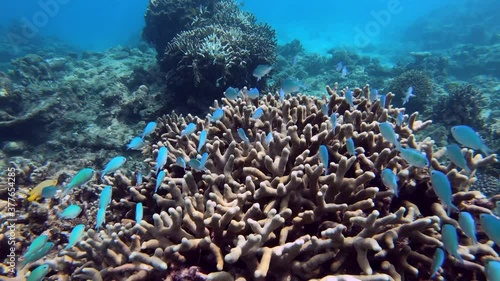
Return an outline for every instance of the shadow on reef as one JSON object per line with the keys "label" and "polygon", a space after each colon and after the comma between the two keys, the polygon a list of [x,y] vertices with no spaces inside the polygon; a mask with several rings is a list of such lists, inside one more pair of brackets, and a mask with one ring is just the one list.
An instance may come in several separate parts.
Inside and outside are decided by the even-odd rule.
{"label": "shadow on reef", "polygon": [[235,2],[227,0],[184,1],[176,0],[164,0],[160,1],[150,1],[145,17],[146,25],[143,31],[144,39],[154,45],[158,53],[157,58],[162,71],[166,72],[166,78],[168,91],[166,100],[170,107],[185,113],[205,113],[205,109],[211,104],[213,99],[220,98],[225,90],[230,86],[240,88],[247,86],[265,85],[265,79],[261,79],[257,84],[251,73],[260,64],[272,64],[275,60],[276,38],[274,30],[267,24],[256,23],[256,19],[251,13],[240,10]]}

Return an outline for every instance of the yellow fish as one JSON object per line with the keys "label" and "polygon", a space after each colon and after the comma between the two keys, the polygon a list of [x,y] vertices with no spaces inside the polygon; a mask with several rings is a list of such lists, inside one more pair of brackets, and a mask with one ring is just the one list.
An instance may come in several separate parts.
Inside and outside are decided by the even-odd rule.
{"label": "yellow fish", "polygon": [[45,187],[56,185],[58,181],[55,179],[53,180],[46,180],[41,182],[35,187],[30,191],[30,195],[28,199],[29,201],[33,201],[37,200],[41,198],[42,192]]}

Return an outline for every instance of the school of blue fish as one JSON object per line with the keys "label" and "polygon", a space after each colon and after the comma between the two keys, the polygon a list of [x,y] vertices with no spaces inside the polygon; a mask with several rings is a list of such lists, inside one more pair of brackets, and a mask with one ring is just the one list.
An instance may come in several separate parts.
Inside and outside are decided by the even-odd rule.
{"label": "school of blue fish", "polygon": [[[395,122],[380,122],[378,129],[383,138],[393,146],[410,167],[428,169],[431,188],[446,208],[448,216],[453,212],[459,213],[458,229],[452,224],[446,223],[441,226],[443,248],[436,248],[432,264],[429,270],[431,278],[435,277],[448,254],[460,263],[465,263],[459,252],[458,231],[470,238],[473,244],[477,244],[476,229],[477,222],[469,212],[462,212],[453,204],[452,187],[447,175],[431,168],[426,154],[417,149],[405,147],[399,142],[394,128],[403,124],[405,116],[401,110],[394,118]],[[471,173],[460,146],[473,149],[487,155],[493,153],[473,129],[465,125],[458,125],[451,128],[451,133],[456,142],[446,147],[446,155],[451,162],[467,173]],[[188,138],[199,131],[198,143],[196,150],[199,154],[196,158],[188,159],[177,157],[175,164],[185,169],[206,170],[205,164],[210,156],[208,152],[201,153],[206,143],[209,131],[198,127],[195,123],[188,123],[179,135]],[[75,189],[88,183],[96,173],[93,168],[83,168],[75,174],[68,184],[60,188],[52,186],[46,187],[42,192],[43,198],[53,198],[58,190],[65,196]],[[41,235],[34,239],[23,256],[24,260],[20,263],[20,269],[29,264],[45,257],[55,245],[49,240],[47,235]],[[498,211],[495,215],[483,213],[479,217],[479,222],[490,240],[500,246],[500,220]],[[100,192],[95,228],[99,230],[105,222],[105,213],[112,200],[113,186],[106,185]],[[169,151],[167,147],[163,146],[158,148],[154,170],[156,176],[155,193],[161,188],[166,176],[164,167],[167,163]],[[383,185],[398,198],[400,192],[399,177],[393,170],[386,168],[378,175]],[[126,145],[126,149],[137,150],[142,148],[146,137],[154,133],[157,127],[157,122],[149,122],[140,136],[135,137]],[[228,87],[224,93],[228,99],[244,98],[256,99],[260,96],[257,88],[243,89]],[[284,101],[286,95],[300,91],[304,87],[299,81],[292,79],[285,79],[278,93],[280,101]],[[109,160],[100,173],[100,180],[123,167],[126,161],[126,157],[119,155]],[[68,237],[68,243],[63,250],[69,250],[80,241],[86,231],[86,225],[80,224],[74,227]],[[485,274],[489,280],[500,280],[500,261],[490,260],[485,263]],[[329,157],[330,153],[327,145],[321,145],[318,150],[318,163],[323,166],[324,175],[328,175],[330,166]],[[72,204],[58,213],[58,218],[70,220],[78,217],[82,210],[81,206]],[[28,280],[42,280],[50,270],[48,264],[42,264],[31,271]],[[343,141],[345,151],[352,156],[357,156],[356,144],[351,137],[346,137]],[[272,70],[272,65],[259,65],[252,74],[258,81]],[[320,110],[329,119],[333,133],[338,125],[337,113],[329,114],[325,104]],[[373,90],[368,98],[372,102],[380,102],[382,106],[387,107],[385,95],[379,95],[377,90]],[[216,108],[208,117],[211,122],[218,122],[225,116],[224,108]],[[247,135],[245,128],[237,128],[237,136],[247,145],[251,145],[252,141]],[[138,202],[135,206],[135,221],[137,225],[143,218],[143,204]],[[258,120],[267,113],[264,107],[257,107],[251,115],[251,119]],[[356,106],[351,90],[345,90],[344,95],[345,102],[352,108]],[[348,74],[347,68],[340,61],[336,69],[344,76]],[[411,86],[405,94],[404,103],[414,96],[414,90]],[[265,142],[268,146],[273,140],[274,133],[271,131],[266,134]],[[137,185],[141,185],[142,177],[140,171],[137,175]]]}

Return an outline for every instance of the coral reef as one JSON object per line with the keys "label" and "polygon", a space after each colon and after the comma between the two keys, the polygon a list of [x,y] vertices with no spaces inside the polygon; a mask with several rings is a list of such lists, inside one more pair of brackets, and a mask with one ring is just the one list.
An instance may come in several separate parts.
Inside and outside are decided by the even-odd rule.
{"label": "coral reef", "polygon": [[[150,120],[164,112],[165,104],[160,98],[162,89],[161,82],[156,80],[158,70],[153,49],[143,46],[139,48],[130,48],[118,47],[102,53],[86,52],[79,56],[27,55],[14,61],[11,69],[6,74],[0,73],[0,91],[7,94],[0,97],[0,144],[6,159],[0,163],[0,169],[5,170],[9,162],[18,157],[24,157],[35,163],[42,163],[49,159],[60,168],[71,166],[76,152],[83,159],[92,159],[100,162],[110,155],[122,150],[126,143],[134,136],[133,132],[143,126],[143,120]],[[140,83],[148,83],[147,87]]]}
{"label": "coral reef", "polygon": [[[378,125],[397,115],[401,108],[383,108],[378,101],[369,102],[370,86],[353,89],[354,107],[350,107],[344,96],[346,89],[327,87],[327,100],[304,96],[288,97],[282,101],[270,93],[258,101],[222,99],[222,104],[216,102],[211,111],[222,107],[225,116],[219,121],[172,114],[159,118],[155,138],[144,151],[149,169],[141,184],[119,171],[72,193],[71,200],[85,205],[85,215],[77,220],[91,226],[98,205],[96,197],[103,185],[113,185],[113,199],[107,212],[105,228],[98,231],[88,230],[81,241],[71,249],[61,250],[66,241],[63,235],[50,235],[57,247],[44,262],[50,265],[54,278],[89,280],[272,280],[328,280],[337,275],[350,275],[361,280],[415,280],[429,278],[432,254],[436,247],[442,247],[440,225],[447,222],[457,226],[455,213],[448,217],[442,204],[430,188],[429,169],[410,166],[381,134]],[[478,219],[479,213],[489,213],[495,202],[468,188],[476,179],[459,171],[452,165],[441,164],[442,150],[434,152],[432,139],[417,140],[414,133],[425,129],[431,122],[417,120],[419,113],[413,113],[405,124],[394,127],[403,145],[424,151],[433,169],[446,173],[453,187],[453,203]],[[480,230],[480,245],[473,245],[470,240],[460,239],[460,253],[466,261],[462,266],[448,261],[439,274],[447,280],[471,280],[483,277],[483,261],[499,257]],[[166,176],[156,192],[155,160],[160,147],[168,148],[168,159],[164,169]],[[399,178],[399,198],[385,187],[379,175],[384,168],[393,169]],[[467,149],[466,158],[471,170],[496,162],[496,154],[484,158]],[[207,143],[197,152],[201,134],[179,135],[188,123],[194,123],[198,131],[208,131]],[[139,202],[145,206],[143,219],[139,222],[133,221],[135,205]],[[329,160],[326,166],[320,162],[319,145],[327,146]],[[208,160],[202,167],[191,164],[201,153],[208,153]],[[354,141],[356,155],[350,155],[346,145],[348,137]],[[265,114],[259,119],[249,118],[258,106]],[[332,125],[329,118],[332,113],[338,113],[338,123]],[[179,157],[190,164],[186,169],[179,163]],[[328,115],[320,110],[326,102]],[[20,248],[26,248],[26,241],[19,241]],[[39,207],[47,208],[48,200]],[[388,102],[395,96],[388,93]]]}
{"label": "coral reef", "polygon": [[[209,104],[203,101],[209,101],[220,97],[222,92],[229,86],[238,87],[249,84],[256,79],[250,75],[259,64],[272,64],[275,59],[276,40],[274,30],[266,24],[256,23],[256,19],[251,13],[240,10],[235,2],[227,0],[199,2],[207,2],[199,5],[197,1],[150,1],[150,11],[157,11],[146,13],[146,26],[144,30],[145,38],[154,44],[158,51],[159,63],[161,67],[166,73],[168,91],[166,100],[181,112],[203,113]],[[191,5],[187,5],[185,9],[177,10],[172,2],[193,2],[196,7],[191,9]],[[165,25],[171,21],[176,21],[173,30],[175,31],[182,27],[172,39],[170,34],[164,34],[166,29],[170,29],[170,25]],[[186,18],[193,19],[186,28]],[[265,79],[261,79],[258,85],[265,85]],[[170,4],[174,7],[172,11]],[[161,22],[162,26],[158,27]]]}
{"label": "coral reef", "polygon": [[450,127],[455,124],[465,124],[474,128],[478,131],[483,131],[485,128],[486,120],[482,119],[482,115],[481,113],[485,108],[487,103],[481,92],[469,84],[462,84],[450,89],[448,96],[443,99],[440,99],[432,108],[432,118],[435,122],[444,124],[446,127]]}
{"label": "coral reef", "polygon": [[429,104],[429,97],[432,97],[433,89],[432,80],[425,72],[416,70],[409,70],[394,78],[390,83],[389,90],[396,95],[394,105],[402,105],[402,100],[409,87],[413,87],[415,97],[409,99],[409,103],[405,107],[408,112],[413,112],[418,111],[428,117],[431,112],[432,108]]}

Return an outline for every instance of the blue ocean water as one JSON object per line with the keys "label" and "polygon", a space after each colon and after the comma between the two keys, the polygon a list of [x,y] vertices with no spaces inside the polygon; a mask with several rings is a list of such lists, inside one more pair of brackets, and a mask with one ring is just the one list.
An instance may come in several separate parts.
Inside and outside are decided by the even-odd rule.
{"label": "blue ocean water", "polygon": [[[456,11],[467,10],[467,7],[481,5],[480,1],[474,0],[413,1],[407,0],[385,0],[335,1],[321,0],[305,3],[299,0],[281,1],[252,0],[248,1],[240,1],[242,9],[253,12],[259,21],[267,23],[277,30],[278,44],[286,43],[298,38],[308,51],[323,53],[333,47],[352,47],[360,49],[376,45],[390,45],[395,53],[401,45],[412,44],[401,36],[403,31],[417,20],[444,16],[432,12],[445,10]],[[114,46],[136,44],[140,39],[141,30],[144,26],[144,15],[148,0],[125,1],[121,0],[87,1],[65,0],[40,0],[38,1],[1,1],[0,6],[0,27],[9,28],[16,20],[25,28],[29,28],[28,34],[34,29],[37,36],[53,36],[82,50],[102,51]],[[498,1],[485,1],[484,6],[494,10],[499,8]],[[5,28],[0,34],[6,36]],[[366,52],[375,52],[366,48]]]}
{"label": "blue ocean water", "polygon": [[30,29],[27,34],[35,30],[36,36],[53,36],[81,50],[102,51],[118,45],[132,45],[138,42],[144,23],[144,13],[148,3],[146,0],[134,1],[108,0],[101,1],[97,0],[84,1],[70,0],[59,1],[55,0],[42,0],[38,1],[1,1],[0,6],[1,15],[0,20],[0,26],[9,27],[16,21],[20,22],[22,26]]}

